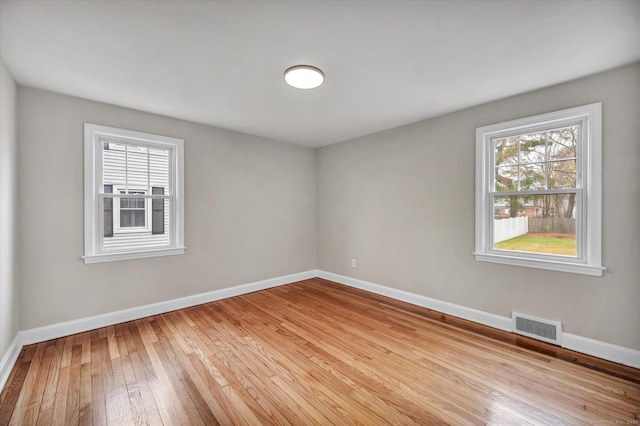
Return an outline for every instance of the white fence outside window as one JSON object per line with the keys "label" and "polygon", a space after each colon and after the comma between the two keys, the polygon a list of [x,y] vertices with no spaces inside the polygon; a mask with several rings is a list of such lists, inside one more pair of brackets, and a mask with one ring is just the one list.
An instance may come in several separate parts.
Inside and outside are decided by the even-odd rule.
{"label": "white fence outside window", "polygon": [[494,244],[528,233],[528,217],[514,217],[516,218],[496,219],[494,221]]}

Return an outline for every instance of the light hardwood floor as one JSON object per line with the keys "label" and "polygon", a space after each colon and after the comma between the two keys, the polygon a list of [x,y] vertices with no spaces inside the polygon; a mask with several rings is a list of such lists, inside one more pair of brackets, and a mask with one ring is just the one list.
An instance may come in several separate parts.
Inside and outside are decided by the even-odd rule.
{"label": "light hardwood floor", "polygon": [[315,424],[401,424],[406,425],[471,424],[638,424],[640,413],[640,371],[495,330],[387,298],[318,279],[309,280],[155,316],[25,347],[0,397],[0,425],[141,424],[159,425],[272,424],[310,425]]}

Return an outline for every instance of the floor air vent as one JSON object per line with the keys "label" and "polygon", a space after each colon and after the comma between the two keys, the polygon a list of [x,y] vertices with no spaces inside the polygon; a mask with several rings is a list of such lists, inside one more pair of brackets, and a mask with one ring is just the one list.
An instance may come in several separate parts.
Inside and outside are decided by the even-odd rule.
{"label": "floor air vent", "polygon": [[561,345],[562,326],[560,322],[552,321],[533,317],[513,312],[512,315],[512,322],[513,332],[533,338],[558,345]]}

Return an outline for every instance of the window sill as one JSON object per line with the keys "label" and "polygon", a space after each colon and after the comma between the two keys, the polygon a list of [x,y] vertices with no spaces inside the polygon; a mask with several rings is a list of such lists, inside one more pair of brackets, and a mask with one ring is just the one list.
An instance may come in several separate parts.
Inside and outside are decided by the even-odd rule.
{"label": "window sill", "polygon": [[136,251],[126,252],[108,253],[85,256],[81,257],[85,264],[99,263],[116,261],[129,260],[162,256],[179,255],[184,254],[186,250],[186,247],[181,247],[179,248],[172,248],[153,250]]}
{"label": "window sill", "polygon": [[602,276],[606,267],[600,266],[548,260],[535,259],[511,256],[507,256],[494,254],[478,253],[473,253],[477,261],[496,263],[517,266],[556,271],[594,276]]}

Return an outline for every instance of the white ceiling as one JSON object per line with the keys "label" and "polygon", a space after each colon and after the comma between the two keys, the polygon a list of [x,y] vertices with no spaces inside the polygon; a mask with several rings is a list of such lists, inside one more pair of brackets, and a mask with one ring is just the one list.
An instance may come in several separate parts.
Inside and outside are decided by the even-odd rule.
{"label": "white ceiling", "polygon": [[[232,1],[0,1],[0,55],[19,84],[314,147],[334,143],[504,97],[569,80],[640,60],[640,1]],[[318,89],[303,91],[290,88],[283,82],[283,70],[298,63],[319,66],[326,74],[326,83]]]}

